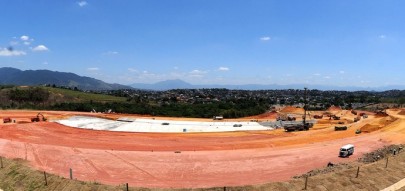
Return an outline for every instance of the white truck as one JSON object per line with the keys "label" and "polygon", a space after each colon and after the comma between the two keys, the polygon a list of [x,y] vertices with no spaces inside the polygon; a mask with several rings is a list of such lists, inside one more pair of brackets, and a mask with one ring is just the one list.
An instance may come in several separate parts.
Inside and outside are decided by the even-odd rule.
{"label": "white truck", "polygon": [[340,148],[339,157],[348,157],[354,153],[354,145],[350,144],[346,144],[348,145],[345,145]]}

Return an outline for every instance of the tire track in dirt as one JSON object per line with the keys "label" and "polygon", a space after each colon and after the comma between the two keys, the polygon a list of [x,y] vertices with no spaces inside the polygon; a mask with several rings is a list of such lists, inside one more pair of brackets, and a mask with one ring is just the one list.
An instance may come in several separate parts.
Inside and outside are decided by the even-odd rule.
{"label": "tire track in dirt", "polygon": [[27,144],[29,143],[24,143],[25,153],[25,160],[27,160]]}
{"label": "tire track in dirt", "polygon": [[104,151],[107,153],[115,157],[125,163],[134,168],[151,177],[154,179],[158,180],[156,181],[167,182],[164,180],[160,179],[156,177],[150,173],[146,171],[134,164],[130,162],[115,154],[108,151]]}
{"label": "tire track in dirt", "polygon": [[41,167],[44,167],[42,162],[38,155],[38,153],[34,146],[30,145],[32,144],[26,143],[26,146],[27,144],[30,148],[34,157],[35,162]]}
{"label": "tire track in dirt", "polygon": [[98,175],[96,176],[110,177],[110,173],[109,175],[106,171],[102,170],[99,168],[90,160],[89,159],[82,156],[82,152],[78,149],[76,148],[72,148],[72,149],[76,155],[80,160],[83,164],[85,164],[87,170],[93,174],[95,173]]}

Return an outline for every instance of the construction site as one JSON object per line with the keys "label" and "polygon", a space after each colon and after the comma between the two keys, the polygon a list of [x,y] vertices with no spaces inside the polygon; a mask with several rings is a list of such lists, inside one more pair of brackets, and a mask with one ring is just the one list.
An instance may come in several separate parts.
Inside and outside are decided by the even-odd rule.
{"label": "construction site", "polygon": [[[344,110],[338,107],[332,107],[325,111],[306,111],[302,108],[288,106],[276,111],[269,112],[259,115],[236,119],[211,119],[156,117],[139,115],[104,113],[50,111],[5,110],[0,113],[0,156],[10,159],[21,159],[28,162],[29,166],[37,170],[64,177],[85,181],[95,181],[103,184],[116,185],[127,183],[133,187],[152,188],[197,188],[228,187],[258,185],[275,182],[286,182],[316,169],[324,168],[329,164],[345,164],[355,162],[365,154],[389,145],[405,143],[405,109],[388,109],[383,112],[373,112],[357,110]],[[339,157],[340,148],[346,144],[354,145],[354,152],[346,157]],[[391,185],[375,185],[376,190],[382,189]]]}

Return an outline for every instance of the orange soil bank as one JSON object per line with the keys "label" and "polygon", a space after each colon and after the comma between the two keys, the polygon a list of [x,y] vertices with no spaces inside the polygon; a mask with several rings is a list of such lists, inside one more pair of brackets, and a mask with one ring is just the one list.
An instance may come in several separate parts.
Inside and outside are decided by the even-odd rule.
{"label": "orange soil bank", "polygon": [[[324,123],[319,123],[309,131],[286,133],[281,130],[269,131],[257,131],[214,133],[134,133],[99,131],[80,129],[65,126],[52,122],[26,123],[18,123],[26,120],[35,115],[37,111],[0,111],[0,117],[8,116],[17,121],[17,123],[0,124],[0,155],[9,158],[21,158],[29,161],[34,168],[57,174],[69,178],[69,168],[73,169],[73,178],[110,184],[117,184],[128,183],[133,186],[143,187],[186,188],[245,185],[287,180],[295,175],[304,173],[312,169],[323,167],[329,162],[337,163],[355,160],[363,154],[388,144],[397,143],[404,143],[405,127],[405,116],[399,114],[400,110],[387,112],[393,120],[370,117],[350,125],[348,131],[334,132],[334,124],[328,124],[329,119],[323,119]],[[41,112],[49,119],[56,119],[74,115],[89,115],[115,119],[119,117],[130,115],[108,114],[95,114],[75,112]],[[341,146],[348,143],[355,144],[355,154],[349,158],[338,158],[338,151]],[[377,130],[369,133],[355,134],[356,130],[368,124],[382,126]]]}

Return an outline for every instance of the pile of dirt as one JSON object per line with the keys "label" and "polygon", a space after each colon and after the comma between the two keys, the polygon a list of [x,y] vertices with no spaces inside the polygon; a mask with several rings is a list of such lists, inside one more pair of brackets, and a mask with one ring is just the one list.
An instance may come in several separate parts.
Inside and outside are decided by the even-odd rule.
{"label": "pile of dirt", "polygon": [[286,113],[300,113],[304,114],[304,109],[299,107],[288,106],[284,108],[279,112]]}
{"label": "pile of dirt", "polygon": [[278,115],[279,114],[275,111],[270,111],[272,112],[268,112],[254,116],[244,117],[247,119],[276,119]]}
{"label": "pile of dirt", "polygon": [[338,112],[343,110],[338,106],[332,106],[328,108],[327,111],[330,112]]}
{"label": "pile of dirt", "polygon": [[329,166],[328,163],[325,168],[317,169],[312,170],[304,174],[295,176],[292,178],[297,179],[303,178],[307,176],[312,176],[320,174],[326,174],[328,173],[337,171],[345,169],[349,169],[353,168],[353,166],[349,164],[345,163],[334,164],[330,163],[329,162]]}
{"label": "pile of dirt", "polygon": [[401,115],[405,115],[405,110],[402,110],[397,114]]}
{"label": "pile of dirt", "polygon": [[371,132],[376,131],[382,128],[381,126],[377,125],[366,124],[360,128],[361,132],[365,132],[367,133]]}
{"label": "pile of dirt", "polygon": [[383,111],[378,111],[380,112],[376,112],[375,116],[376,118],[379,117],[386,117],[389,115],[387,113]]}
{"label": "pile of dirt", "polygon": [[358,159],[359,162],[366,163],[370,163],[375,162],[379,160],[383,159],[389,155],[391,155],[395,152],[401,152],[405,151],[403,149],[405,145],[401,144],[402,145],[393,145],[385,146],[382,148],[369,153],[364,154],[362,157]]}

